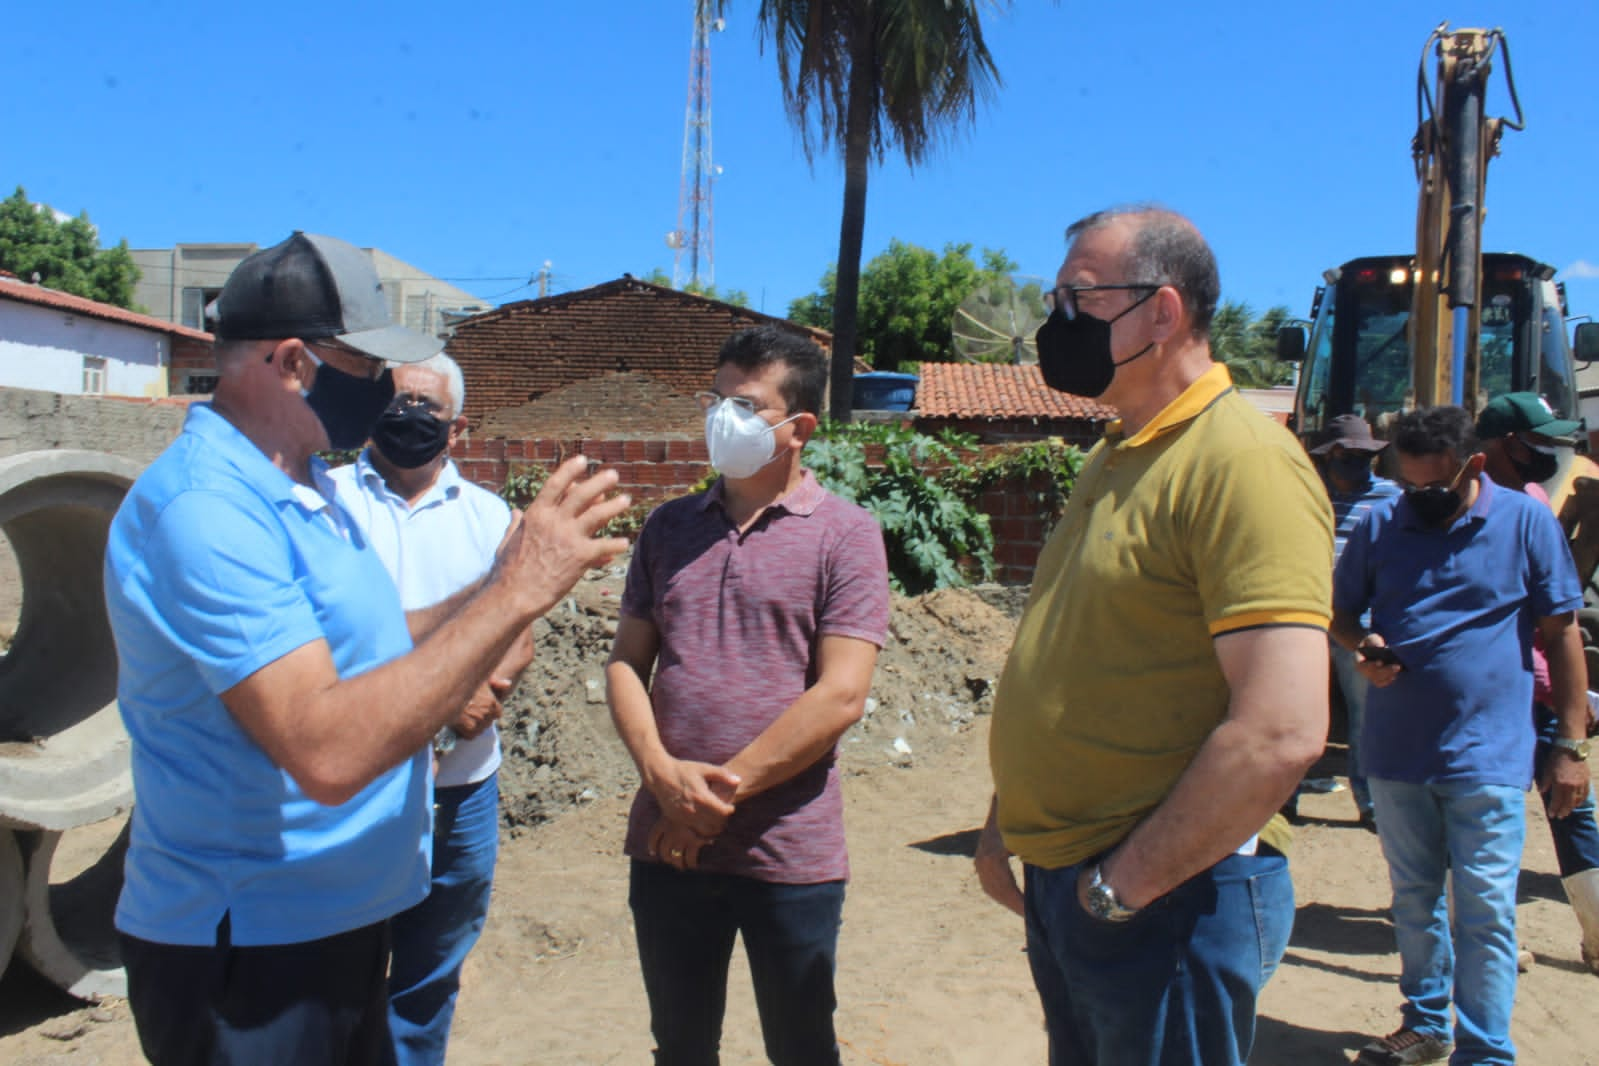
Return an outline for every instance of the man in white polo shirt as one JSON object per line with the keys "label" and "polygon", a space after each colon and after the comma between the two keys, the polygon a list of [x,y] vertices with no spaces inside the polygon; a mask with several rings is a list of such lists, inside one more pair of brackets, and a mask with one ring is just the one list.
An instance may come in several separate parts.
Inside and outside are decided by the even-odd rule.
{"label": "man in white polo shirt", "polygon": [[[463,479],[448,452],[465,428],[463,375],[453,360],[441,353],[421,363],[394,371],[395,397],[372,431],[371,444],[354,463],[333,472],[340,501],[393,577],[406,611],[427,608],[478,582],[489,570],[510,521],[510,509],[499,497]],[[442,1065],[463,963],[485,922],[498,847],[497,772],[501,756],[495,724],[504,698],[532,657],[531,635],[525,632],[497,669],[435,741],[434,824],[430,894],[422,902],[391,919],[393,955],[390,977],[389,1022],[399,1066]]]}

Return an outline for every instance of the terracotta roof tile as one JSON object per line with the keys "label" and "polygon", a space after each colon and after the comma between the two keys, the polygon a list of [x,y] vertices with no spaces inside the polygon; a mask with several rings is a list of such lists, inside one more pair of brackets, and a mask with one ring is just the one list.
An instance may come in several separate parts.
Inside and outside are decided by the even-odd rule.
{"label": "terracotta roof tile", "polygon": [[1099,422],[1114,419],[1118,415],[1114,408],[1090,399],[1060,392],[1047,387],[1037,365],[966,364],[962,363],[922,363],[915,402],[917,416],[933,418],[994,418],[1079,419]]}
{"label": "terracotta roof tile", "polygon": [[213,340],[212,335],[156,318],[97,301],[36,285],[25,283],[10,277],[0,276],[0,298],[52,308],[165,333],[174,336],[209,342]]}

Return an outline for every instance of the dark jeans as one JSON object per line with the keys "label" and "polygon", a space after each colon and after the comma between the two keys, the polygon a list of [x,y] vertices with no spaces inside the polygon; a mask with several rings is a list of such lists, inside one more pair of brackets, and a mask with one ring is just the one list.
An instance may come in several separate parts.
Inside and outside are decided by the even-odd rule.
{"label": "dark jeans", "polygon": [[748,878],[691,871],[681,873],[663,864],[633,861],[629,899],[634,917],[642,971],[649,1003],[657,1066],[717,1066],[728,973],[735,936],[742,935],[751,973],[767,1056],[777,1066],[836,1066],[841,1061],[833,1025],[836,948],[845,893],[844,881],[797,885],[764,882]]}
{"label": "dark jeans", "polygon": [[399,1066],[443,1066],[465,957],[477,941],[486,920],[498,847],[497,773],[477,783],[436,788],[431,887],[427,898],[391,919],[393,954],[390,981],[389,1025]]}
{"label": "dark jeans", "polygon": [[[1548,818],[1560,875],[1566,877],[1599,866],[1599,826],[1596,822],[1595,795],[1592,786],[1582,802],[1565,819]],[[1557,717],[1541,704],[1535,706],[1534,713],[1538,739],[1535,760],[1536,773],[1541,776],[1550,757],[1568,758],[1565,754],[1557,754],[1551,743],[1559,734]],[[1543,798],[1547,815],[1549,798],[1546,792]]]}
{"label": "dark jeans", "polygon": [[1051,870],[1025,866],[1026,919],[1029,961],[1044,1009],[1051,1066],[1239,1066],[1247,1060],[1253,1040],[1256,999],[1286,950],[1294,915],[1293,890],[1285,858],[1263,845],[1259,856],[1230,856],[1120,924],[1091,917],[1077,902],[1076,884],[1081,865]]}
{"label": "dark jeans", "polygon": [[182,946],[153,943],[123,934],[119,937],[128,980],[129,1001],[144,1054],[154,1066],[250,1066],[293,1063],[297,1066],[392,1066],[393,1050],[387,1024],[388,923],[380,923],[315,941],[285,945],[238,947],[230,943],[228,918],[223,917],[215,946]]}

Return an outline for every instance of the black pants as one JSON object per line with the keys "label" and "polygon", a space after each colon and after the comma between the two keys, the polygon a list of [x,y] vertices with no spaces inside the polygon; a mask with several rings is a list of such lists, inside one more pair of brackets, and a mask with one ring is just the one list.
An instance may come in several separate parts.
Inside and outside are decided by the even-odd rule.
{"label": "black pants", "polygon": [[214,946],[183,946],[154,943],[123,934],[120,938],[128,978],[129,1000],[144,1054],[154,1066],[386,1066],[395,1061],[387,1024],[388,925],[384,922],[318,940],[294,944],[246,947],[232,946],[228,918],[223,917]]}

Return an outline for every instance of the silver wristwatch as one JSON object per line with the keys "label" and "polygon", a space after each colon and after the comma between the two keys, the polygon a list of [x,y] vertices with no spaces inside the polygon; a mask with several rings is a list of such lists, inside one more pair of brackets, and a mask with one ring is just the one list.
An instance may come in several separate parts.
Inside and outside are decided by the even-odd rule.
{"label": "silver wristwatch", "polygon": [[1087,891],[1088,910],[1093,917],[1101,921],[1114,922],[1127,921],[1138,913],[1138,909],[1126,907],[1122,904],[1115,891],[1103,878],[1100,865],[1095,864],[1090,871],[1090,879]]}
{"label": "silver wristwatch", "polygon": [[459,738],[455,731],[449,726],[443,726],[434,737],[432,746],[435,755],[442,757],[450,753],[454,748]]}

